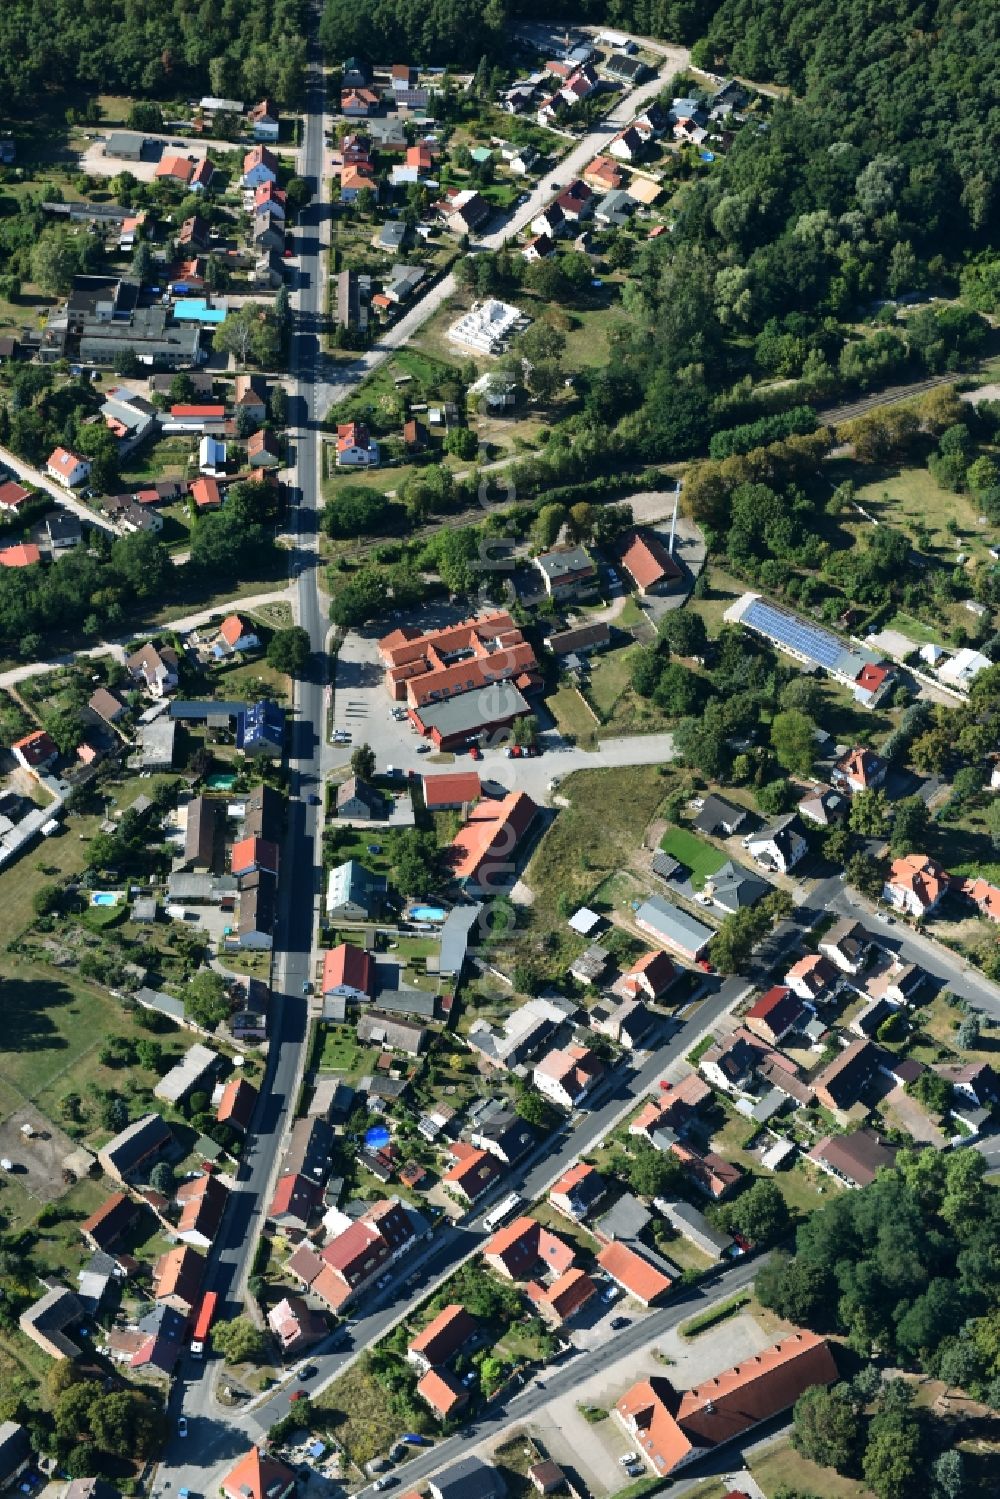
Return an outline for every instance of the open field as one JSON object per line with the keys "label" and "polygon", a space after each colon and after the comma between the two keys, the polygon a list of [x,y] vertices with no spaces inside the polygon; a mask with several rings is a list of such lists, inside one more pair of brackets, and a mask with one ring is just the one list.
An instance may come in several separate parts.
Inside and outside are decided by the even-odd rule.
{"label": "open field", "polygon": [[[979,525],[981,510],[972,495],[953,493],[942,489],[927,468],[910,468],[878,470],[868,466],[856,470],[855,483],[865,480],[856,491],[857,501],[871,514],[900,526],[916,538],[916,533],[924,529],[929,535],[929,546],[920,549],[943,560],[952,560],[959,549],[968,551],[970,542],[992,543],[995,539],[993,527]],[[949,530],[949,522],[954,522],[958,532]]]}
{"label": "open field", "polygon": [[735,600],[748,590],[748,585],[714,565],[708,565],[707,572],[709,585],[707,596],[703,598],[691,596],[685,607],[700,616],[704,621],[710,637],[715,638],[719,635],[723,622],[723,615]]}
{"label": "open field", "polygon": [[833,1469],[821,1467],[797,1453],[786,1438],[752,1456],[749,1464],[752,1475],[767,1495],[773,1495],[783,1484],[796,1493],[822,1495],[824,1499],[873,1499],[872,1492],[859,1482],[839,1475]]}
{"label": "open field", "polygon": [[556,720],[561,733],[574,739],[580,747],[588,748],[593,746],[597,722],[590,708],[575,687],[567,684],[559,686],[557,690],[545,699],[545,706]]}
{"label": "open field", "polygon": [[629,646],[624,648],[608,652],[595,659],[591,668],[589,692],[598,710],[605,718],[610,715],[618,699],[628,684],[636,646]]}

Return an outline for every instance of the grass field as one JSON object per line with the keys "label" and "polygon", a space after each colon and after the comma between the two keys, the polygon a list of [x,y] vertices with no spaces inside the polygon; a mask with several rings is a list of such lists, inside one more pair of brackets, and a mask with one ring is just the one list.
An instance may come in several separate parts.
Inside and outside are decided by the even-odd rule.
{"label": "grass field", "polygon": [[606,718],[610,715],[616,702],[629,683],[631,667],[637,646],[628,646],[605,654],[594,660],[590,677],[590,694],[599,712]]}
{"label": "grass field", "polygon": [[323,1414],[323,1424],[342,1444],[353,1463],[361,1467],[377,1455],[386,1452],[404,1431],[431,1429],[430,1417],[400,1415],[386,1392],[368,1372],[366,1357],[362,1357],[341,1377],[335,1380],[315,1397],[315,1405]]}
{"label": "grass field", "polygon": [[611,872],[627,864],[669,788],[671,772],[652,765],[576,772],[560,786],[560,792],[569,802],[540,843],[526,871],[526,882],[534,893],[538,929],[558,933],[565,927],[557,913],[557,902],[563,893],[576,906]]}
{"label": "grass field", "polygon": [[871,1491],[858,1482],[840,1475],[830,1468],[821,1467],[795,1452],[787,1440],[782,1440],[758,1454],[752,1454],[749,1463],[751,1473],[766,1495],[772,1495],[783,1485],[795,1493],[822,1495],[824,1499],[872,1499]]}
{"label": "grass field", "polygon": [[[857,500],[868,512],[897,525],[911,533],[924,528],[930,533],[930,544],[926,551],[941,560],[952,559],[959,549],[968,551],[970,540],[993,541],[993,528],[979,525],[980,509],[970,494],[955,494],[942,489],[926,468],[876,470],[863,466],[854,472]],[[952,520],[959,527],[957,536],[947,528]]]}
{"label": "grass field", "polygon": [[726,861],[725,855],[715,847],[683,828],[670,827],[659,844],[662,850],[680,862],[691,871],[691,884],[698,890]]}
{"label": "grass field", "polygon": [[717,638],[723,625],[723,615],[735,600],[747,591],[749,585],[713,565],[708,568],[709,587],[706,598],[691,597],[685,607],[697,614],[704,620],[710,637]]}
{"label": "grass field", "polygon": [[323,1039],[323,1044],[318,1063],[320,1071],[354,1072],[359,1064],[362,1053],[352,1032],[346,1034],[339,1030],[326,1030]]}
{"label": "grass field", "polygon": [[579,747],[594,748],[597,721],[588,705],[575,688],[569,685],[560,685],[557,690],[545,699],[545,705],[556,720],[561,733],[574,739]]}
{"label": "grass field", "polygon": [[940,631],[935,631],[918,619],[903,611],[897,611],[892,617],[887,620],[883,628],[897,631],[917,644],[930,643],[940,644]]}

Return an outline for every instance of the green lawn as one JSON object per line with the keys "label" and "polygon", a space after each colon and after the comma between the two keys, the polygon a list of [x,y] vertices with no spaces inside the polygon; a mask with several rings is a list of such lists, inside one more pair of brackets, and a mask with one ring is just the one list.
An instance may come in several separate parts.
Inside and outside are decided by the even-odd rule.
{"label": "green lawn", "polygon": [[723,617],[727,609],[748,589],[749,585],[712,564],[708,566],[709,585],[706,598],[699,598],[692,596],[685,606],[704,620],[710,637],[717,638],[723,625]]}
{"label": "green lawn", "polygon": [[766,1495],[772,1495],[783,1485],[796,1493],[822,1495],[824,1499],[872,1499],[871,1491],[858,1482],[840,1475],[830,1468],[821,1467],[797,1453],[786,1438],[757,1454],[751,1454],[749,1465],[751,1473]]}
{"label": "green lawn", "polygon": [[324,1032],[323,1043],[318,1065],[320,1071],[355,1072],[360,1064],[362,1050],[354,1038],[354,1033],[346,1028],[340,1028],[336,1030],[329,1029]]}
{"label": "green lawn", "polygon": [[685,829],[677,827],[670,827],[659,844],[662,850],[680,862],[691,871],[691,884],[698,890],[726,861],[726,855],[712,845]]}
{"label": "green lawn", "polygon": [[629,683],[632,663],[637,647],[633,645],[606,653],[594,659],[590,677],[590,694],[598,710],[605,719],[610,715],[616,702]]}
{"label": "green lawn", "polygon": [[936,631],[906,612],[900,610],[887,620],[883,628],[896,631],[912,640],[918,645],[925,643],[931,643],[940,644],[940,631]]}
{"label": "green lawn", "polygon": [[561,733],[575,740],[581,748],[594,748],[594,736],[597,722],[591,710],[576,688],[567,684],[560,687],[545,699],[545,705],[556,720]]}

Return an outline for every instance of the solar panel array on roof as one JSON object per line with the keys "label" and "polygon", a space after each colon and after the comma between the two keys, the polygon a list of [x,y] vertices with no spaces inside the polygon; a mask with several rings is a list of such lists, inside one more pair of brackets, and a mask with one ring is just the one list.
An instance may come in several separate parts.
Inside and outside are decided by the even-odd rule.
{"label": "solar panel array on roof", "polygon": [[756,598],[742,615],[742,623],[829,670],[835,670],[845,650],[842,642],[832,634]]}

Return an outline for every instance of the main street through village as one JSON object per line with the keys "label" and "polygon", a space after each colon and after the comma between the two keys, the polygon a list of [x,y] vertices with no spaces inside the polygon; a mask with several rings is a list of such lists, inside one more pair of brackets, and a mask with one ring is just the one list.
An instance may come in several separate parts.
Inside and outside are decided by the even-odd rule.
{"label": "main street through village", "polygon": [[[299,170],[316,190],[297,231],[298,277],[291,362],[294,390],[290,421],[294,458],[289,531],[295,539],[292,594],[295,619],[309,632],[313,666],[295,688],[289,814],[283,853],[281,903],[273,967],[275,1009],[266,1076],[241,1177],[212,1250],[208,1286],[220,1293],[234,1316],[242,1301],[257,1235],[302,1080],[307,1030],[306,982],[313,977],[321,866],[318,837],[324,776],[345,757],[328,746],[327,611],[319,570],[318,518],[321,501],[321,423],[330,407],[415,334],[456,288],[448,274],[364,356],[334,364],[321,347],[329,226],[324,186],[326,171],[326,83],[316,40],[309,59]],[[156,1499],[214,1494],[224,1469],[289,1410],[296,1390],[322,1388],[485,1242],[481,1205],[474,1218],[441,1226],[398,1267],[391,1287],[364,1302],[346,1327],[309,1356],[315,1372],[304,1387],[292,1376],[249,1406],[228,1408],[219,1402],[220,1360],[186,1360],[169,1409],[174,1429],[154,1482]],[[886,919],[858,904],[837,877],[803,889],[796,910],[759,951],[750,975],[722,980],[708,977],[684,1013],[668,1025],[638,1066],[619,1065],[585,1114],[573,1119],[545,1146],[540,1158],[509,1174],[495,1196],[517,1189],[530,1202],[619,1122],[740,1000],[827,910],[861,917],[874,929]],[[477,1420],[469,1436],[451,1438],[408,1462],[405,1476],[415,1481],[573,1387],[582,1378],[660,1336],[712,1300],[752,1284],[757,1262],[742,1262],[587,1349],[574,1350],[546,1378]],[[670,735],[605,743],[596,753],[573,750],[511,765],[493,752],[486,773],[502,775],[538,798],[555,791],[560,776],[583,765],[656,763],[673,755]],[[483,237],[481,247],[493,248],[533,217],[557,183],[577,173],[641,104],[663,86],[659,77],[620,101],[538,186],[514,218]],[[899,926],[883,926],[880,936],[907,960],[917,960],[984,1011],[1000,1017],[996,988],[970,969],[957,976],[940,949]],[[337,693],[349,703],[352,687],[349,657]],[[374,715],[357,737],[370,738],[383,758]],[[416,768],[416,745],[396,754],[402,769]],[[670,49],[664,67],[681,68],[688,58],[683,49]],[[175,1423],[183,1413],[189,1434],[182,1438]]]}

